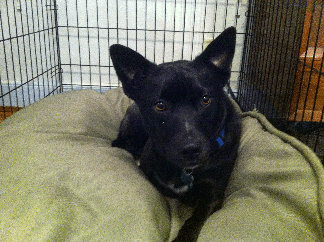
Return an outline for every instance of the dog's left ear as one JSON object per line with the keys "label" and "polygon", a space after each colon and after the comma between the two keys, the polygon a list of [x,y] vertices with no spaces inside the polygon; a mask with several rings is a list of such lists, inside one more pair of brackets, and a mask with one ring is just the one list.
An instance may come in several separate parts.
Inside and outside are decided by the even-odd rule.
{"label": "dog's left ear", "polygon": [[151,69],[156,67],[156,65],[145,58],[141,55],[135,51],[125,46],[119,44],[115,44],[110,47],[110,55],[115,69],[119,79],[122,82],[124,91],[127,96],[134,100],[140,95],[140,92],[143,88],[144,83],[142,83],[143,79]]}
{"label": "dog's left ear", "polygon": [[233,26],[224,30],[216,39],[212,41],[202,53],[197,58],[196,56],[195,62],[202,63],[209,65],[211,64],[223,72],[230,74],[231,67],[234,54],[235,50],[236,40],[236,30]]}

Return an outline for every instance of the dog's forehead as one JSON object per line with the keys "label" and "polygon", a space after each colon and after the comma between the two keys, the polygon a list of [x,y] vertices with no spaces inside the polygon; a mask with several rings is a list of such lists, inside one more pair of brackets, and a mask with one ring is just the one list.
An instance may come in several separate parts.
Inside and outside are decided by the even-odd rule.
{"label": "dog's forehead", "polygon": [[178,62],[166,63],[162,64],[158,66],[157,70],[156,81],[161,85],[158,85],[160,89],[159,91],[161,98],[168,99],[174,99],[175,97],[182,98],[189,96],[192,97],[200,97],[207,90],[204,86],[204,78],[203,73],[198,71],[192,64],[190,61],[176,61]]}
{"label": "dog's forehead", "polygon": [[164,79],[185,78],[189,78],[195,76],[199,74],[191,61],[185,61],[181,60],[183,61],[179,61],[164,63],[157,66],[157,70],[158,76]]}

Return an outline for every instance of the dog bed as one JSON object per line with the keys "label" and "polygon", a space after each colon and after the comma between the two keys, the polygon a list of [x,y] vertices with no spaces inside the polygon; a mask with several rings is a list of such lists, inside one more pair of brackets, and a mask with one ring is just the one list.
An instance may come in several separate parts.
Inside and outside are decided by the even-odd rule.
{"label": "dog bed", "polygon": [[[191,209],[160,195],[139,170],[128,152],[111,146],[111,142],[116,138],[121,120],[131,102],[123,93],[121,89],[114,89],[102,94],[89,90],[67,92],[44,99],[21,110],[0,124],[0,241],[169,241],[174,238],[185,219],[190,215]],[[295,139],[273,128],[263,116],[256,112],[243,113],[243,131],[239,151],[239,156],[227,190],[223,208],[215,213],[208,219],[201,232],[199,241],[323,241],[324,192],[324,173],[321,163],[311,150]]]}

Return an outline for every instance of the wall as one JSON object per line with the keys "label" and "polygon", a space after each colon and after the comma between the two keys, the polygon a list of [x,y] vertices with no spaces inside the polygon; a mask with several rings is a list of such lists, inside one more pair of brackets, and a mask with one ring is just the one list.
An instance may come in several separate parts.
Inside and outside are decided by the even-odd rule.
{"label": "wall", "polygon": [[[91,88],[102,91],[119,85],[108,52],[109,46],[115,43],[124,44],[136,50],[152,61],[159,63],[182,59],[191,60],[202,51],[204,42],[214,38],[227,27],[236,26],[238,31],[237,40],[237,49],[233,64],[232,85],[235,90],[239,73],[245,26],[245,14],[248,4],[248,0],[181,0],[174,1],[168,0],[122,0],[117,1],[97,0],[88,1],[84,0],[57,0],[58,25],[59,37],[59,54],[57,50],[54,0],[8,0],[0,2],[0,106],[26,106],[42,98],[59,92],[62,78],[64,90],[86,88]],[[59,69],[60,60],[62,69]]]}
{"label": "wall", "polygon": [[95,1],[77,0],[64,1],[58,0],[59,11],[60,43],[63,71],[63,80],[66,88],[77,88],[81,86],[98,86],[102,87],[118,86],[118,81],[110,60],[108,50],[110,45],[117,43],[126,45],[139,52],[150,60],[159,63],[183,59],[190,60],[199,54],[202,50],[204,40],[209,40],[214,38],[227,27],[236,25],[238,32],[237,51],[234,59],[232,81],[235,89],[238,76],[243,45],[243,34],[245,30],[245,15],[248,5],[248,1],[232,0],[180,0],[176,1],[146,0]]}

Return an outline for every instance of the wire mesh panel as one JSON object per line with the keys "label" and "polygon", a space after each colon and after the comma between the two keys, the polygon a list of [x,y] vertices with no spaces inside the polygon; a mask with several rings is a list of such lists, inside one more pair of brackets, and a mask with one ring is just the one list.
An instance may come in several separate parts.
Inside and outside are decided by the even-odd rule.
{"label": "wire mesh panel", "polygon": [[8,110],[14,111],[47,96],[66,90],[91,88],[101,92],[120,85],[111,62],[109,54],[109,46],[118,43],[128,46],[137,51],[153,62],[160,63],[183,59],[192,60],[217,36],[226,28],[230,26],[237,26],[237,46],[232,68],[231,85],[235,92],[237,91],[237,81],[240,69],[240,63],[243,47],[245,24],[245,15],[248,5],[248,0],[120,0],[116,1],[98,0],[91,1],[87,0],[8,0],[0,2],[0,59],[0,112],[6,118]]}
{"label": "wire mesh panel", "polygon": [[237,80],[240,67],[240,62],[244,36],[245,24],[245,13],[248,5],[247,1],[235,0],[180,0],[174,1],[166,0],[162,1],[152,0],[131,0],[109,1],[96,0],[92,1],[80,0],[72,0],[68,1],[58,0],[58,11],[61,57],[61,63],[63,71],[63,84],[64,90],[90,88],[102,91],[120,85],[112,65],[109,55],[109,46],[116,43],[123,44],[137,51],[153,62],[160,63],[183,59],[191,60],[201,52],[203,47],[229,26],[236,26],[238,30],[238,45],[233,67],[232,81],[233,87],[237,89]]}
{"label": "wire mesh panel", "polygon": [[239,83],[238,101],[243,110],[251,110],[255,108],[266,115],[269,120],[279,128],[294,135],[311,147],[323,158],[324,152],[323,114],[324,100],[324,80],[323,73],[324,27],[323,23],[324,17],[323,10],[324,0],[316,0],[301,1],[296,0],[264,0],[260,1],[251,1],[248,13],[247,33],[245,41],[245,46]]}
{"label": "wire mesh panel", "polygon": [[15,107],[24,107],[42,98],[61,91],[60,60],[58,49],[57,20],[56,17],[55,1],[46,0],[48,1],[36,0],[30,1],[24,0],[18,1],[10,0],[0,1],[0,26],[1,30],[0,35],[0,110],[1,116],[5,116]]}

